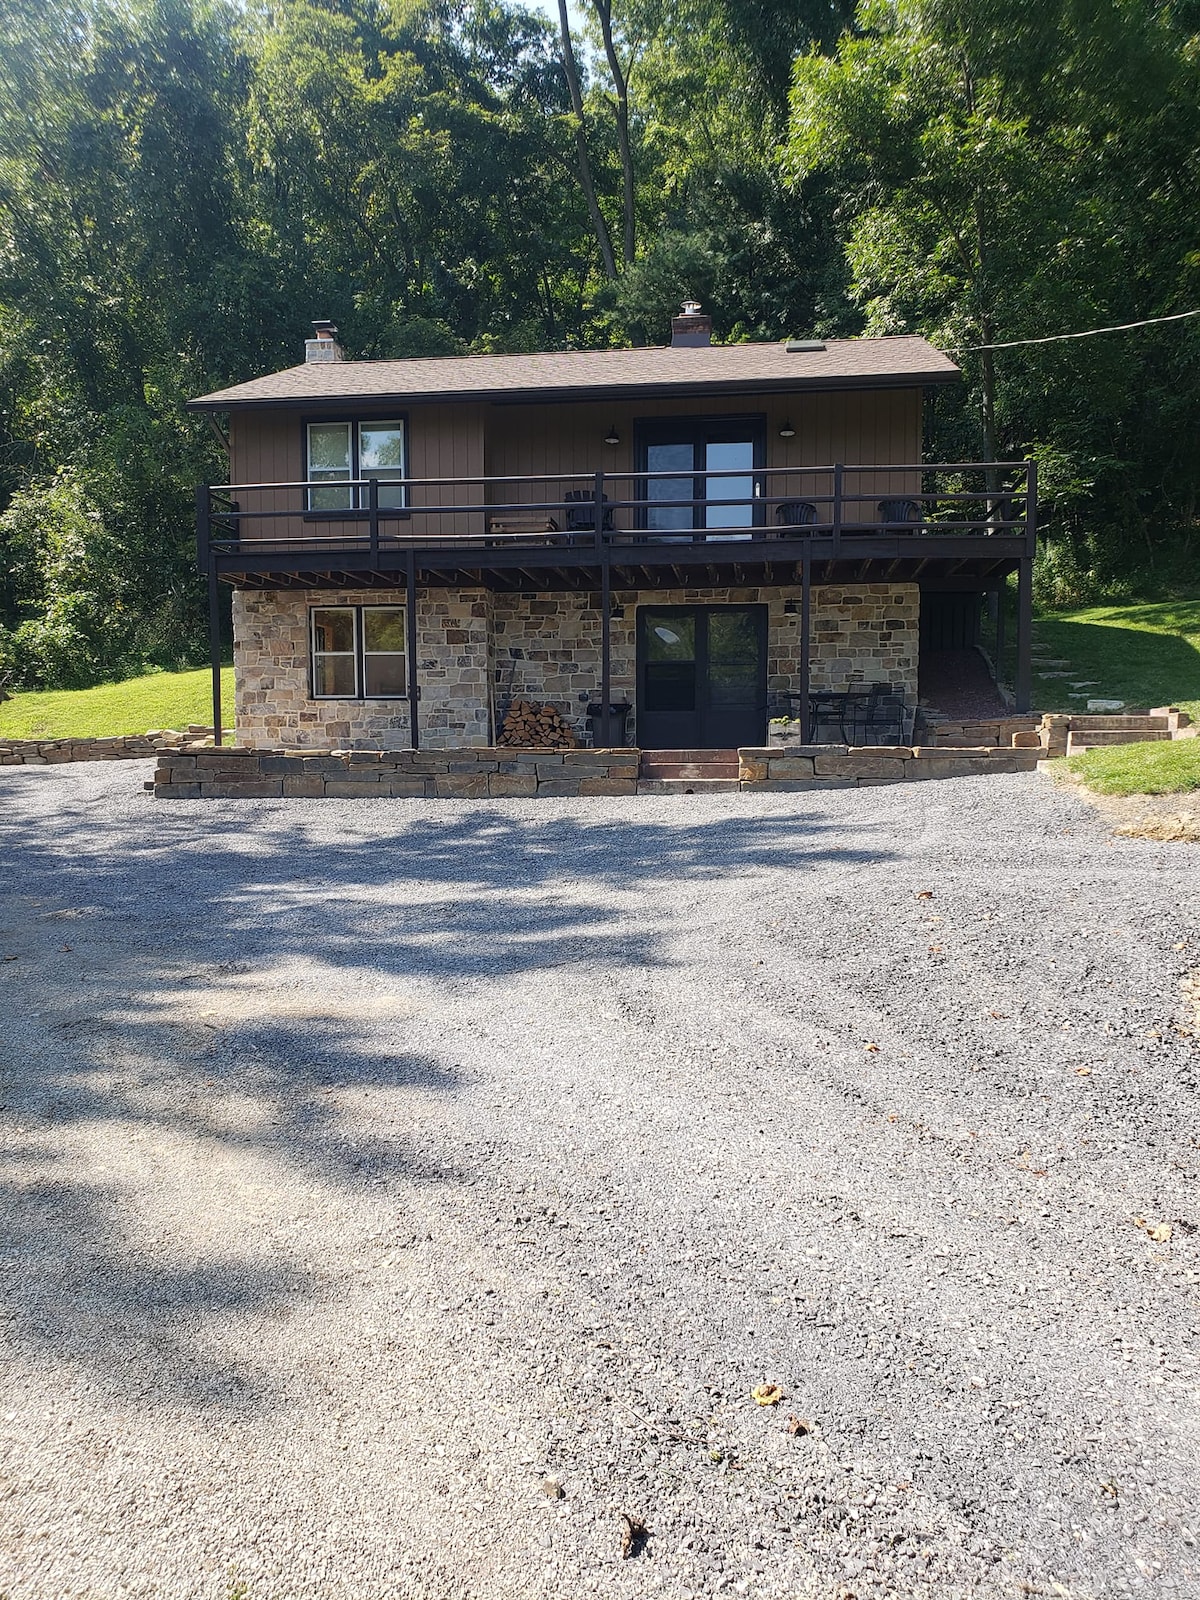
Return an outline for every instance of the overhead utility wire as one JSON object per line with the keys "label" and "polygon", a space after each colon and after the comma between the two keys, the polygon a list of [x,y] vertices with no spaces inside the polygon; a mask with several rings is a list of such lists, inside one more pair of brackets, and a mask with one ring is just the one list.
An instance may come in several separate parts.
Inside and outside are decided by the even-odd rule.
{"label": "overhead utility wire", "polygon": [[968,347],[951,347],[946,354],[963,354],[1006,349],[1090,337],[1113,332],[1133,330],[1153,325],[1172,322],[1200,316],[1200,309],[1123,324],[1071,333]]}

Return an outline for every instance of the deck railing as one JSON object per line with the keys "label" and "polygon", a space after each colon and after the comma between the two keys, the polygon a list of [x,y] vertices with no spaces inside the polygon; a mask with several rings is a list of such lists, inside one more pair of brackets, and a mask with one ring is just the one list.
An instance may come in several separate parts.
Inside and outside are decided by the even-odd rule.
{"label": "deck railing", "polygon": [[1024,537],[1032,551],[1036,512],[1036,473],[1032,462],[844,465],[761,467],[694,472],[615,472],[443,478],[380,478],[204,486],[197,493],[197,511],[202,547],[215,553],[302,551],[312,547],[373,558],[385,550],[558,546],[587,560],[594,551],[646,544],[703,545],[740,541],[804,540],[839,553],[867,537]]}

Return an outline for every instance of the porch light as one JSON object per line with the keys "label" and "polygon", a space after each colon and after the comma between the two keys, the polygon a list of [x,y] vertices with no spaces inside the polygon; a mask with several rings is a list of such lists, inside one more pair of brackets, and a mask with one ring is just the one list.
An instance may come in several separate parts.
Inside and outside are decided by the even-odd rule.
{"label": "porch light", "polygon": [[790,439],[795,437],[796,432],[789,419],[786,418],[779,429],[779,437],[783,439]]}
{"label": "porch light", "polygon": [[617,426],[614,424],[609,427],[604,437],[604,443],[609,446],[615,446],[619,445],[621,441]]}
{"label": "porch light", "polygon": [[793,615],[798,613],[800,608],[797,602],[793,598],[785,601],[783,609],[786,614]]}

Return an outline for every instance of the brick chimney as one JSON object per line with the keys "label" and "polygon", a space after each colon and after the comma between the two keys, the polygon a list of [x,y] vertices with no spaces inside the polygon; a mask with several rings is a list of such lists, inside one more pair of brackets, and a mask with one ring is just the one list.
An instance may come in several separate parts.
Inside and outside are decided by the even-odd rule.
{"label": "brick chimney", "polygon": [[305,342],[305,364],[342,362],[347,358],[337,339],[338,330],[331,321],[313,321],[314,336]]}
{"label": "brick chimney", "polygon": [[695,346],[711,346],[712,317],[701,312],[700,302],[689,299],[682,303],[680,314],[671,319],[671,347]]}

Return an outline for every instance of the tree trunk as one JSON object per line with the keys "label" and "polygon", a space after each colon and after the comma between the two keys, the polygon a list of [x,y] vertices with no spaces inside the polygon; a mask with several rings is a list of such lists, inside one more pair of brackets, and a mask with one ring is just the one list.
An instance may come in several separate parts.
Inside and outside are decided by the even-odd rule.
{"label": "tree trunk", "polygon": [[619,154],[622,168],[623,198],[623,243],[624,263],[627,267],[634,262],[636,241],[635,200],[635,180],[629,130],[629,102],[627,78],[622,68],[614,45],[612,27],[611,0],[592,0],[600,25],[605,52],[616,93],[617,107],[616,115]]}
{"label": "tree trunk", "polygon": [[567,76],[574,118],[580,182],[592,223],[606,276],[613,281],[617,278],[616,262],[607,226],[597,198],[587,145],[585,117],[577,65],[571,37],[566,0],[558,0],[558,5],[564,68]]}

